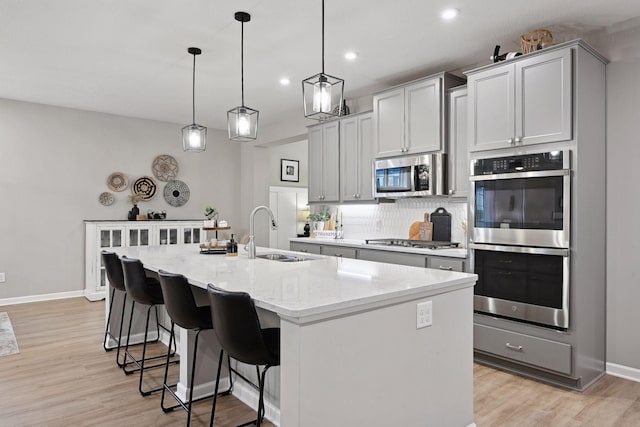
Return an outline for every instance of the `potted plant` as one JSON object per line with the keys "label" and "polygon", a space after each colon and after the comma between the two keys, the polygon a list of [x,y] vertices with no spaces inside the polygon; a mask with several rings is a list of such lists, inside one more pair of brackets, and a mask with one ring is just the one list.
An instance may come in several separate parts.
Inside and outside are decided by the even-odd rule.
{"label": "potted plant", "polygon": [[328,209],[324,209],[317,213],[312,213],[306,218],[312,222],[313,230],[316,231],[322,231],[324,228],[324,223],[330,219],[330,213]]}
{"label": "potted plant", "polygon": [[217,219],[219,214],[218,210],[214,207],[209,206],[205,206],[204,214],[208,221],[204,221],[204,228],[213,228],[217,227]]}

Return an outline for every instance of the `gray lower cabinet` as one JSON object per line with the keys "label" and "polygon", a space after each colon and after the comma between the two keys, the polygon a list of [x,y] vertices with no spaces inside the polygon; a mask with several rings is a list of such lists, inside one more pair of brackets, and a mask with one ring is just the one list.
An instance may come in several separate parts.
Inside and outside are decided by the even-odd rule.
{"label": "gray lower cabinet", "polygon": [[431,256],[419,254],[390,251],[324,244],[294,242],[290,242],[290,250],[307,253],[364,260],[402,265],[440,269],[450,271],[465,272],[466,259]]}
{"label": "gray lower cabinet", "polygon": [[358,259],[403,265],[422,267],[426,267],[427,257],[423,255],[407,253],[393,252],[379,250],[363,249],[358,249]]}
{"label": "gray lower cabinet", "polygon": [[349,258],[355,259],[357,250],[355,248],[347,247],[342,247],[334,245],[320,245],[320,254],[330,256]]}
{"label": "gray lower cabinet", "polygon": [[315,254],[320,254],[321,247],[320,245],[303,243],[297,242],[290,242],[290,250],[293,251],[308,253]]}
{"label": "gray lower cabinet", "polygon": [[488,353],[494,355],[565,374],[571,374],[571,368],[572,346],[568,344],[505,330],[484,325],[474,324],[474,350]]}
{"label": "gray lower cabinet", "polygon": [[427,267],[437,269],[450,271],[465,272],[465,259],[454,258],[436,257],[430,256],[428,258]]}

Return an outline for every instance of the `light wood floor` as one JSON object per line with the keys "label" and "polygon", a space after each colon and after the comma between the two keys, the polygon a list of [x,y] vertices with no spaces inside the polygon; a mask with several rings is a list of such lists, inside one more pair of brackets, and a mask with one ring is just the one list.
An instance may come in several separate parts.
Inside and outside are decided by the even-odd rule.
{"label": "light wood floor", "polygon": [[[137,375],[126,376],[114,365],[115,352],[104,352],[101,346],[104,320],[104,303],[91,303],[82,298],[64,300],[0,307],[0,311],[8,311],[18,340],[21,354],[0,357],[0,426],[104,426],[108,425],[137,426],[181,426],[186,422],[186,414],[181,409],[165,415],[159,407],[159,395],[141,397],[137,391]],[[477,364],[474,371],[475,421],[478,427],[503,426],[640,426],[640,383],[606,376],[584,393],[571,392]],[[216,426],[235,426],[253,418],[256,413],[232,396],[221,398],[216,417]],[[193,426],[208,425],[211,404],[209,400],[194,405]],[[162,380],[160,368],[149,379],[158,382]],[[154,350],[159,353],[166,348],[158,344]]]}

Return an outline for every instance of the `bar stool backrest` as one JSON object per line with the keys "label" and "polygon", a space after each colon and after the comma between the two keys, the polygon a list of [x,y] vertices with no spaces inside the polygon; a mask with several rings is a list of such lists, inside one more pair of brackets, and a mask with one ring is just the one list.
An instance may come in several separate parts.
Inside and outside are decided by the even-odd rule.
{"label": "bar stool backrest", "polygon": [[279,357],[271,352],[265,343],[254,303],[249,294],[244,292],[231,292],[216,287],[210,284],[208,287],[208,291],[212,315],[213,327],[218,340],[224,351],[233,358],[243,363],[256,365],[279,364]]}
{"label": "bar stool backrest", "polygon": [[154,304],[153,299],[148,290],[148,281],[142,263],[137,259],[128,258],[124,256],[121,259],[122,268],[124,276],[125,287],[128,294],[135,302],[149,305]]}
{"label": "bar stool backrest", "polygon": [[183,275],[170,273],[160,270],[159,277],[166,309],[173,322],[185,329],[194,329],[203,327],[198,315],[199,310],[187,279]]}
{"label": "bar stool backrest", "polygon": [[102,251],[101,254],[106,273],[110,286],[121,291],[126,291],[124,282],[124,278],[123,274],[122,265],[118,256],[116,253],[107,251]]}

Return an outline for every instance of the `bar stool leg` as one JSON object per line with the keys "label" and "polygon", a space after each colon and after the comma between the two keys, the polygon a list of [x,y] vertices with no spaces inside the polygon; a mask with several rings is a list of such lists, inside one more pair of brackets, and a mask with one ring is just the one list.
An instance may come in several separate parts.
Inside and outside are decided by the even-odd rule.
{"label": "bar stool leg", "polygon": [[109,333],[109,329],[111,316],[114,302],[115,290],[115,288],[112,288],[111,296],[108,314],[106,324],[104,337],[103,346],[104,350],[108,352],[109,351],[113,350],[113,348],[108,348],[107,345],[107,340]]}
{"label": "bar stool leg", "polygon": [[221,372],[221,368],[224,352],[222,349],[220,352],[217,372],[215,389],[214,393],[210,423],[210,427],[213,427],[218,392],[220,374]]}
{"label": "bar stool leg", "polygon": [[127,295],[128,294],[124,293],[122,311],[121,315],[119,331],[118,344],[116,356],[116,362],[119,368],[125,367],[124,366],[124,360],[121,364],[119,355],[120,355],[121,344],[122,336],[123,325],[125,314]]}

